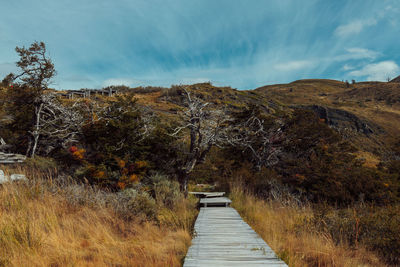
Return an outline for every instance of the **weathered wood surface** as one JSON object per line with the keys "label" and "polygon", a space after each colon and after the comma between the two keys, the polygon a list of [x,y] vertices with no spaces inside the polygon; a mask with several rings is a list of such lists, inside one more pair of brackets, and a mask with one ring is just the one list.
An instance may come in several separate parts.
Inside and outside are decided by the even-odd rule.
{"label": "weathered wood surface", "polygon": [[0,164],[8,164],[21,163],[25,161],[26,160],[26,156],[17,154],[9,154],[1,152],[0,153]]}
{"label": "weathered wood surface", "polygon": [[221,197],[226,193],[224,192],[189,192],[189,194],[195,195],[195,196],[203,198],[214,197]]}
{"label": "weathered wood surface", "polygon": [[209,198],[204,198],[200,199],[200,205],[205,206],[203,207],[218,206],[226,206],[226,207],[230,205],[232,201],[229,199],[225,197],[211,197]]}
{"label": "weathered wood surface", "polygon": [[205,208],[201,208],[194,227],[195,235],[184,262],[184,267],[201,267],[205,266],[210,267],[229,266],[287,266],[283,261],[282,262],[260,236],[246,223],[242,219],[235,209],[228,207],[209,207]]}

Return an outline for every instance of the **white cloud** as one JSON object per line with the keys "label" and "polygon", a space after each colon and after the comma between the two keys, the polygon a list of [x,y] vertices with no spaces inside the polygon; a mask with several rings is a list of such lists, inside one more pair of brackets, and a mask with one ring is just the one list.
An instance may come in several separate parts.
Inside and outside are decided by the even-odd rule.
{"label": "white cloud", "polygon": [[366,76],[368,81],[386,81],[388,77],[392,78],[398,76],[400,71],[400,67],[393,61],[383,61],[377,63],[365,65],[364,67],[359,70],[352,71],[348,74],[351,76],[355,76],[358,77],[362,76]]}
{"label": "white cloud", "polygon": [[274,65],[274,67],[276,70],[283,71],[292,71],[301,69],[305,68],[310,67],[313,65],[313,62],[308,60],[301,60],[299,61],[291,61]]}
{"label": "white cloud", "polygon": [[341,68],[345,71],[348,71],[354,69],[354,67],[350,65],[346,64]]}
{"label": "white cloud", "polygon": [[140,86],[137,84],[142,84],[142,82],[138,80],[129,78],[111,78],[104,81],[103,80],[102,86],[105,87],[115,85],[136,86]]}
{"label": "white cloud", "polygon": [[350,48],[345,50],[348,52],[349,52],[353,60],[354,59],[361,59],[365,58],[374,59],[381,53],[378,53],[378,52],[363,48],[353,47],[355,48]]}
{"label": "white cloud", "polygon": [[333,57],[333,60],[338,61],[357,60],[366,59],[373,60],[377,58],[377,57],[381,55],[381,53],[371,50],[363,48],[355,47],[346,49],[347,53],[339,55]]}
{"label": "white cloud", "polygon": [[355,20],[347,24],[341,25],[337,27],[334,33],[338,36],[341,37],[345,37],[351,35],[360,33],[365,27],[376,25],[377,23],[376,19],[369,19],[367,20]]}

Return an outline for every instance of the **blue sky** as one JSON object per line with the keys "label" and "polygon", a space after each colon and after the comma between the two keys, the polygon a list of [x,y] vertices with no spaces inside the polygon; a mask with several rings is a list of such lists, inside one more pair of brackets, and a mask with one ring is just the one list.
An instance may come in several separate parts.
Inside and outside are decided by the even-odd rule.
{"label": "blue sky", "polygon": [[58,89],[98,88],[103,86],[123,84],[133,86],[183,84],[210,81],[217,85],[227,85],[240,89],[251,89],[268,84],[283,83],[306,78],[354,79],[358,81],[369,80],[382,80],[400,75],[400,1],[396,0],[301,0],[103,0],[0,0],[0,78],[16,70],[15,63],[18,59],[14,50],[15,46],[29,46],[34,40],[45,41],[58,73],[52,86]]}

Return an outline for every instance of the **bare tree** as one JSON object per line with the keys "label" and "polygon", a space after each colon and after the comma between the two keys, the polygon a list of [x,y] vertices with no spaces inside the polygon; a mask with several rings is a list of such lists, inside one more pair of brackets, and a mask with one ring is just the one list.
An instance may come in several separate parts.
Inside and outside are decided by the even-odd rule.
{"label": "bare tree", "polygon": [[282,151],[282,142],[284,139],[284,135],[282,131],[283,124],[283,120],[273,119],[267,120],[267,118],[261,115],[260,111],[255,106],[246,110],[241,116],[241,118],[237,119],[230,129],[230,135],[227,141],[233,146],[241,149],[243,153],[250,152],[250,158],[257,170],[260,170],[264,166],[268,167],[277,164],[279,160],[279,156]]}
{"label": "bare tree", "polygon": [[40,96],[38,100],[39,103],[35,106],[35,123],[33,129],[30,133],[32,136],[32,142],[28,149],[27,153],[33,158],[36,154],[39,142],[39,138],[42,136],[47,136],[46,143],[48,144],[45,151],[50,152],[54,147],[50,144],[53,142],[59,143],[62,147],[66,147],[66,145],[77,141],[77,137],[80,131],[83,121],[82,115],[78,112],[78,102],[76,102],[70,107],[64,106],[54,93],[48,93]]}
{"label": "bare tree", "polygon": [[224,112],[220,110],[212,109],[210,104],[202,101],[198,98],[192,95],[183,87],[186,109],[182,115],[182,125],[176,128],[172,134],[173,137],[185,130],[189,130],[189,145],[188,149],[184,154],[184,158],[178,172],[178,179],[181,186],[181,190],[187,195],[187,191],[188,177],[198,163],[204,162],[207,154],[214,145],[221,145],[226,143],[227,133],[228,128],[227,125],[231,118]]}

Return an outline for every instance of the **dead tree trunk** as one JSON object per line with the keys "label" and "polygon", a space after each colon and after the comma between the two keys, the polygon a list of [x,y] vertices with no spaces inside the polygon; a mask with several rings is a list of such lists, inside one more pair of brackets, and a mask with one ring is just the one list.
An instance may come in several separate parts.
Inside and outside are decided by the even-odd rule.
{"label": "dead tree trunk", "polygon": [[203,102],[199,99],[191,96],[189,92],[184,88],[182,88],[185,93],[185,100],[187,109],[183,114],[182,126],[176,128],[174,133],[171,135],[176,135],[185,129],[189,130],[190,141],[188,150],[180,168],[177,173],[182,193],[183,191],[186,197],[188,193],[188,177],[198,163],[203,162],[208,153],[213,145],[222,144],[223,140],[225,141],[226,131],[226,122],[228,122],[229,118],[225,113],[218,110],[212,109],[208,103]]}
{"label": "dead tree trunk", "polygon": [[43,103],[40,103],[35,109],[35,123],[33,131],[32,130],[31,134],[33,138],[33,145],[30,156],[32,158],[35,156],[37,148],[40,135],[40,118],[42,111],[43,107]]}

